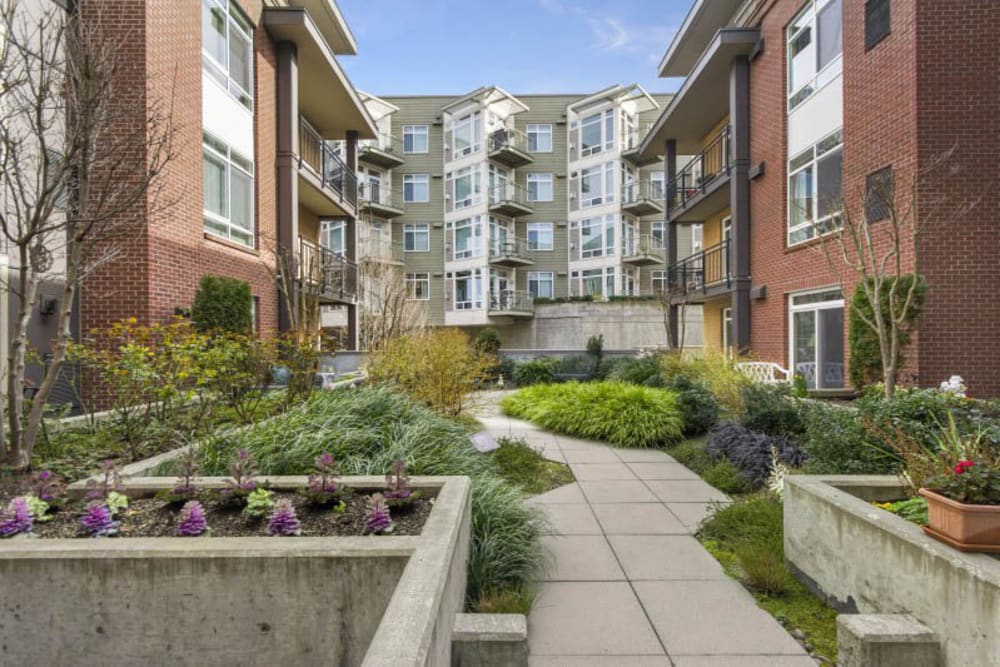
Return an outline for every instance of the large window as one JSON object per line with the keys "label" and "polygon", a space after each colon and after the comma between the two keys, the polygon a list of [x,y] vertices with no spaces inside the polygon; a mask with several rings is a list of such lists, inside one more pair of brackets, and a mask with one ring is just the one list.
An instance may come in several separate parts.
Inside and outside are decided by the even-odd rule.
{"label": "large window", "polygon": [[404,252],[428,252],[430,248],[429,237],[429,225],[425,223],[404,224]]}
{"label": "large window", "polygon": [[658,200],[665,198],[665,179],[663,171],[655,171],[650,173],[650,193],[652,198]]}
{"label": "large window", "polygon": [[482,244],[483,228],[481,216],[474,217],[453,222],[454,236],[454,251],[453,255],[456,260],[478,257],[482,256]]}
{"label": "large window", "polygon": [[814,238],[818,230],[822,234],[838,228],[843,195],[843,173],[842,132],[838,130],[810,148],[789,160],[788,244],[792,245]]}
{"label": "large window", "polygon": [[429,202],[429,174],[405,174],[403,177],[403,187],[404,203],[424,203]]}
{"label": "large window", "polygon": [[254,243],[254,173],[252,161],[233,150],[223,142],[206,133],[203,136],[204,221],[206,231],[234,242],[251,247]]}
{"label": "large window", "polygon": [[409,298],[413,300],[429,300],[430,296],[430,273],[407,273],[405,277],[405,282]]}
{"label": "large window", "polygon": [[614,255],[614,233],[615,215],[607,215],[582,220],[577,223],[579,227],[580,249],[579,259],[586,259],[610,255]]}
{"label": "large window", "polygon": [[667,290],[667,272],[663,270],[656,270],[651,272],[651,291],[655,294],[665,293]]}
{"label": "large window", "polygon": [[203,68],[247,108],[252,108],[253,94],[253,42],[251,25],[234,0],[202,0],[202,42]]}
{"label": "large window", "polygon": [[424,154],[428,153],[428,126],[424,125],[403,125],[403,152],[409,154]]}
{"label": "large window", "polygon": [[552,152],[553,148],[552,139],[552,124],[528,124],[527,129],[528,151],[534,153],[547,153]]}
{"label": "large window", "polygon": [[574,291],[579,295],[597,298],[608,298],[615,295],[615,267],[610,267],[572,271],[571,276]]}
{"label": "large window", "polygon": [[480,166],[473,167],[467,167],[448,174],[447,179],[449,183],[449,191],[452,198],[452,208],[455,210],[469,207],[479,203],[481,199],[481,175]]}
{"label": "large window", "polygon": [[661,220],[659,221],[651,222],[651,244],[654,249],[663,249],[666,247],[665,242],[665,222]]}
{"label": "large window", "polygon": [[548,202],[553,201],[553,173],[529,173],[527,176],[527,201]]}
{"label": "large window", "polygon": [[453,122],[452,159],[454,159],[477,152],[481,149],[482,131],[482,113],[478,111],[459,118]]}
{"label": "large window", "polygon": [[483,285],[482,272],[479,268],[473,271],[461,271],[449,275],[453,280],[454,289],[453,306],[456,310],[483,309]]}
{"label": "large window", "polygon": [[553,223],[549,222],[536,222],[527,224],[527,238],[529,250],[552,251],[554,246],[554,240]]}
{"label": "large window", "polygon": [[844,302],[840,289],[833,289],[789,296],[791,329],[790,354],[792,371],[803,377],[807,386],[814,389],[831,388],[842,388],[844,384]]}
{"label": "large window", "polygon": [[615,123],[613,109],[607,110],[584,117],[579,123],[578,136],[580,156],[585,157],[599,153],[605,150],[613,150],[615,145],[614,132]]}
{"label": "large window", "polygon": [[614,202],[614,162],[609,162],[604,164],[581,170],[579,174],[579,204],[581,208],[585,208]]}
{"label": "large window", "polygon": [[826,83],[837,76],[842,68],[842,0],[811,0],[787,27],[787,44],[789,109],[793,109]]}
{"label": "large window", "polygon": [[346,225],[345,221],[341,219],[321,220],[320,235],[320,246],[338,255],[343,256],[346,254],[346,237],[345,233]]}
{"label": "large window", "polygon": [[528,272],[527,279],[528,291],[534,299],[542,298],[549,299],[554,298],[554,272]]}

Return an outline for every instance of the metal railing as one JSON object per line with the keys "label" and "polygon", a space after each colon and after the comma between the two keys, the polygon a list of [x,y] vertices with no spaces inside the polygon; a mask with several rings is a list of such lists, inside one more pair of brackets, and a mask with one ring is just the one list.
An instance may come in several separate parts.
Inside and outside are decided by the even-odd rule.
{"label": "metal railing", "polygon": [[664,257],[664,249],[660,239],[647,234],[626,236],[623,243],[623,257],[627,258],[632,257],[651,256]]}
{"label": "metal railing", "polygon": [[300,286],[314,293],[344,299],[354,298],[357,293],[357,265],[343,256],[319,245],[300,238],[297,261],[297,273]]}
{"label": "metal railing", "polygon": [[644,201],[662,201],[664,198],[663,186],[661,182],[648,180],[641,180],[630,183],[624,185],[622,191],[622,202],[624,206]]}
{"label": "metal railing", "polygon": [[656,121],[647,121],[639,124],[635,129],[623,133],[621,151],[627,151],[635,149],[639,147],[653,125]]}
{"label": "metal railing", "polygon": [[354,174],[329,144],[303,119],[299,125],[299,138],[300,166],[304,164],[320,178],[323,188],[331,190],[339,201],[349,203],[353,208],[357,204],[357,180]]}
{"label": "metal railing", "polygon": [[403,262],[404,256],[402,244],[393,241],[389,238],[369,237],[361,237],[358,244],[359,256],[363,260]]}
{"label": "metal railing", "polygon": [[488,138],[488,152],[491,153],[508,148],[512,148],[524,153],[528,153],[528,139],[527,135],[519,130],[512,128],[502,128],[491,133]]}
{"label": "metal railing", "polygon": [[393,200],[393,193],[390,188],[379,183],[367,182],[362,182],[358,184],[358,200],[363,203],[367,202],[387,207],[394,207]]}
{"label": "metal railing", "polygon": [[378,133],[376,138],[372,140],[364,140],[359,143],[359,155],[372,151],[378,151],[396,156],[402,159],[402,142],[399,138],[387,133]]}
{"label": "metal railing", "polygon": [[534,310],[534,300],[530,293],[525,291],[511,290],[501,290],[490,294],[488,311],[493,312],[525,312],[532,313]]}
{"label": "metal railing", "polygon": [[703,194],[711,183],[722,175],[728,174],[731,166],[730,153],[730,126],[726,125],[714,139],[699,153],[695,156],[668,182],[666,190],[668,212],[686,206],[689,201]]}
{"label": "metal railing", "polygon": [[526,240],[509,235],[504,238],[494,237],[490,239],[489,248],[489,254],[490,260],[502,260],[507,259],[529,261],[534,261],[534,252],[530,249]]}
{"label": "metal railing", "polygon": [[512,203],[519,206],[533,207],[533,203],[528,201],[526,189],[509,180],[507,182],[494,186],[489,189],[489,205],[492,206],[508,203]]}
{"label": "metal railing", "polygon": [[721,286],[732,287],[732,281],[730,239],[725,239],[720,243],[693,254],[679,261],[668,268],[668,284],[671,289],[681,290],[685,292],[704,291],[711,287]]}

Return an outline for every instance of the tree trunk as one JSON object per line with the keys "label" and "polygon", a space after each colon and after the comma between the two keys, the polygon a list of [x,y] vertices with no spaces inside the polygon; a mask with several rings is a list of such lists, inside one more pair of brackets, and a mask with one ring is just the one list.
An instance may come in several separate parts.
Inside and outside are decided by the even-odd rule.
{"label": "tree trunk", "polygon": [[14,326],[11,332],[8,354],[7,401],[8,405],[9,447],[7,454],[8,463],[17,470],[26,469],[30,464],[31,449],[24,440],[23,431],[24,393],[27,338],[31,314],[37,292],[37,277],[34,271],[30,268],[27,247],[21,244],[19,255],[18,279],[21,292]]}

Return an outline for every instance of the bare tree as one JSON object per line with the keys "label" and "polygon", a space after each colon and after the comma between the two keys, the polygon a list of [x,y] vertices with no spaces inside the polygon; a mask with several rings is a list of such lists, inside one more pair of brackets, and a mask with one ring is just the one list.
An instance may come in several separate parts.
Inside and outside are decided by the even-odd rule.
{"label": "bare tree", "polygon": [[360,344],[362,349],[373,351],[380,349],[389,340],[421,331],[425,328],[427,319],[426,302],[414,298],[411,286],[407,284],[400,268],[387,263],[364,261],[360,268],[360,280],[361,292],[359,300],[361,309]]}
{"label": "bare tree", "polygon": [[[0,225],[0,230],[11,266],[3,285],[18,301],[10,328],[4,408],[8,433],[0,441],[0,458],[19,469],[28,468],[48,397],[56,383],[72,337],[71,324],[78,286],[94,271],[120,255],[126,242],[146,223],[147,218],[171,204],[161,197],[161,174],[173,156],[175,132],[169,100],[142,98],[146,105],[138,110],[123,73],[136,66],[124,49],[131,41],[118,24],[104,23],[96,0],[81,0],[70,14],[54,3],[20,5],[19,0],[0,0]],[[57,311],[57,326],[47,370],[30,403],[24,398],[28,329],[41,281],[55,276],[64,281]]]}
{"label": "bare tree", "polygon": [[314,345],[318,348],[320,343],[321,299],[327,281],[333,278],[330,274],[334,267],[325,266],[323,260],[323,251],[318,245],[302,244],[299,251],[276,245],[274,253],[276,260],[275,268],[265,262],[267,269],[272,272],[288,317],[289,329],[297,344]]}

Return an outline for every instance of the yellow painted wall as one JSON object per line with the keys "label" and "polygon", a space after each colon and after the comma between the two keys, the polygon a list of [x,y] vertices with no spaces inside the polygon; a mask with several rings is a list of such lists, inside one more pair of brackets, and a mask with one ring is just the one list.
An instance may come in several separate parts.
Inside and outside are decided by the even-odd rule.
{"label": "yellow painted wall", "polygon": [[718,213],[706,219],[703,224],[703,230],[702,234],[703,244],[703,248],[708,248],[721,242],[722,226],[722,220],[726,217],[730,215],[730,209],[727,207]]}
{"label": "yellow painted wall", "polygon": [[723,331],[723,319],[722,314],[724,309],[730,306],[731,302],[730,297],[727,296],[704,303],[702,308],[703,312],[703,333],[704,349],[714,351],[722,351]]}
{"label": "yellow painted wall", "polygon": [[724,126],[728,124],[730,119],[729,113],[727,114],[699,141],[703,149],[717,136]]}
{"label": "yellow painted wall", "polygon": [[299,210],[299,236],[310,242],[315,243],[319,243],[319,233],[320,225],[319,216],[312,211],[300,205]]}

